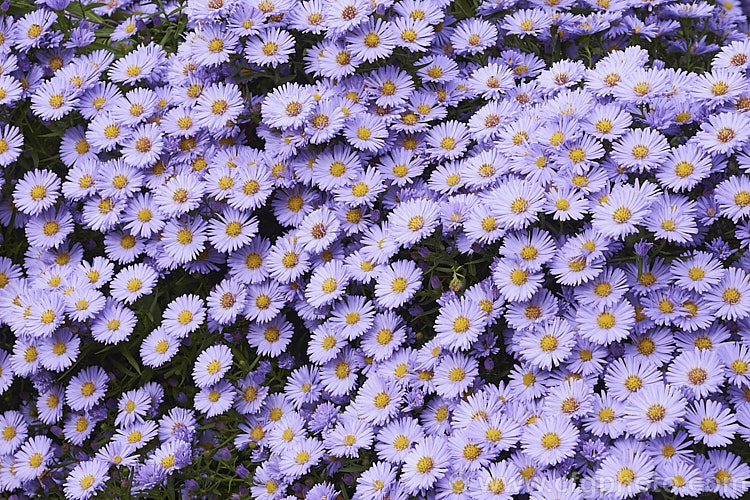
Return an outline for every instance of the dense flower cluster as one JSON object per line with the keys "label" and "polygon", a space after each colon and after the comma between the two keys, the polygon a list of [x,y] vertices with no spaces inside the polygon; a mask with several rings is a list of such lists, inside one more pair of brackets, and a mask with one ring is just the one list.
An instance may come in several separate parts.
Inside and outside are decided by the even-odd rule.
{"label": "dense flower cluster", "polygon": [[0,217],[4,249],[0,261],[0,492],[15,498],[63,495],[72,500],[98,495],[204,498],[223,493],[260,499],[508,499],[523,493],[533,500],[625,499],[647,491],[740,498],[750,490],[750,122],[750,29],[736,2],[617,0],[205,0],[97,3],[38,0],[36,5],[14,2],[0,21]]}

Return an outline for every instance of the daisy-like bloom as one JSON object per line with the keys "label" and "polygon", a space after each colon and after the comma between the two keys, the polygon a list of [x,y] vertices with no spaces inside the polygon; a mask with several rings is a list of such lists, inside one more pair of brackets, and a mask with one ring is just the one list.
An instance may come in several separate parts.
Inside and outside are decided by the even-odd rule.
{"label": "daisy-like bloom", "polygon": [[[472,73],[468,83],[469,87],[474,91],[479,93],[484,97],[488,99],[493,98],[497,98],[506,93],[513,85],[514,81],[512,72],[504,65],[494,62],[490,63],[477,69]],[[489,125],[495,126],[508,119],[500,114],[497,114],[494,118],[490,118],[490,123],[486,123],[487,117],[485,119],[485,126]],[[498,122],[493,125],[492,122]]]}
{"label": "daisy-like bloom", "polygon": [[420,289],[422,285],[421,281],[422,277],[418,267],[411,261],[405,260],[398,260],[383,268],[377,278],[375,289],[376,302],[383,307],[387,309],[394,309],[402,305],[413,297],[416,292]]}
{"label": "daisy-like bloom", "polygon": [[690,143],[678,146],[670,151],[665,162],[658,167],[656,173],[656,178],[665,186],[676,191],[683,191],[693,188],[696,184],[709,175],[711,171],[711,157],[702,151],[696,144]]}
{"label": "daisy-like bloom", "polygon": [[200,27],[194,34],[194,36],[189,37],[187,43],[191,44],[192,54],[198,64],[206,66],[217,66],[229,60],[230,56],[234,53],[239,41],[239,37],[231,31],[226,31],[221,24],[210,24]]}
{"label": "daisy-like bloom", "polygon": [[[362,174],[355,177],[350,186],[342,186],[337,188],[335,194],[336,201],[345,203],[347,206],[356,208],[349,208],[343,217],[346,220],[341,222],[345,224],[348,235],[349,234],[360,231],[365,220],[363,211],[364,207],[372,207],[379,194],[383,192],[386,188],[381,175],[379,171],[373,168],[367,168]],[[340,219],[343,214],[339,211],[338,214]]]}
{"label": "daisy-like bloom", "polygon": [[189,437],[194,435],[196,428],[196,419],[193,410],[177,407],[171,409],[160,419],[159,424],[158,436],[160,441],[169,441],[175,439],[180,439],[184,440],[185,437]]}
{"label": "daisy-like bloom", "polygon": [[180,341],[177,337],[168,334],[164,327],[159,326],[148,335],[143,341],[140,348],[140,356],[142,361],[146,366],[155,367],[161,366],[169,361],[173,358],[180,346]]}
{"label": "daisy-like bloom", "polygon": [[[396,484],[396,470],[390,463],[382,462],[376,462],[368,469],[362,473],[357,483],[357,494],[361,493],[364,495],[377,495],[373,498],[377,498],[382,494],[388,494],[384,492],[390,491],[391,485]],[[328,493],[329,497],[325,496],[315,497],[321,500],[334,496],[338,493],[333,492],[331,486],[331,493]]]}
{"label": "daisy-like bloom", "polygon": [[206,225],[202,218],[198,217],[174,220],[167,223],[162,233],[162,242],[167,253],[177,264],[190,262],[196,258],[204,249],[207,238],[205,229]]}
{"label": "daisy-like bloom", "polygon": [[69,211],[63,208],[57,209],[51,208],[29,219],[25,229],[28,242],[41,249],[55,248],[61,245],[69,234],[73,231],[73,221]]}
{"label": "daisy-like bloom", "polygon": [[737,222],[741,219],[750,215],[750,177],[742,175],[743,176],[733,176],[719,184],[714,192],[714,196],[719,206],[721,215],[731,219],[733,222]]}
{"label": "daisy-like bloom", "polygon": [[129,165],[140,168],[149,167],[155,165],[164,146],[162,138],[162,132],[158,125],[151,123],[149,124],[142,124],[137,127],[123,144],[122,153],[122,157],[124,162]]}
{"label": "daisy-like bloom", "polygon": [[63,371],[72,365],[78,356],[80,343],[80,339],[67,328],[60,328],[50,336],[43,339],[38,346],[38,351],[40,363],[46,368],[57,373]]}
{"label": "daisy-like bloom", "polygon": [[279,464],[280,469],[285,471],[285,475],[291,478],[297,478],[305,474],[320,461],[325,452],[324,444],[316,438],[308,437],[291,446],[281,457]]}
{"label": "daisy-like bloom", "polygon": [[605,383],[609,392],[617,399],[624,401],[644,388],[657,383],[661,381],[661,376],[653,365],[639,361],[634,358],[624,358],[616,360],[610,364],[605,375]]}
{"label": "daisy-like bloom", "polygon": [[585,67],[580,61],[563,60],[554,62],[548,69],[543,70],[537,79],[537,83],[547,92],[570,87],[576,84],[584,77]]}
{"label": "daisy-like bloom", "polygon": [[738,72],[731,69],[719,68],[715,68],[713,71],[704,73],[696,78],[694,82],[694,87],[689,90],[692,95],[712,108],[734,99],[748,90],[748,85]]}
{"label": "daisy-like bloom", "polygon": [[[316,71],[324,77],[338,79],[352,74],[361,63],[343,43],[329,41],[327,42],[322,42],[323,47],[320,53],[319,66]],[[309,50],[316,50],[314,48]]]}
{"label": "daisy-like bloom", "polygon": [[698,462],[698,466],[701,470],[702,474],[705,479],[709,490],[727,498],[741,498],[743,494],[750,490],[750,467],[738,456],[730,452],[723,450],[710,450],[707,452],[708,460],[703,459]]}
{"label": "daisy-like bloom", "polygon": [[692,351],[686,351],[676,358],[667,370],[667,382],[676,387],[684,387],[693,398],[705,397],[712,393],[717,392],[724,381],[724,376],[720,361],[716,352],[696,349]]}
{"label": "daisy-like bloom", "polygon": [[316,184],[322,189],[327,190],[349,184],[362,170],[361,160],[355,151],[345,145],[338,145],[324,152],[318,157],[313,165],[313,173]]}
{"label": "daisy-like bloom", "polygon": [[138,421],[143,421],[143,418],[151,408],[151,399],[148,393],[142,389],[137,389],[126,392],[122,395],[118,403],[118,414],[115,421],[115,426],[128,426]]}
{"label": "daisy-like bloom", "polygon": [[388,137],[388,132],[385,121],[381,118],[371,115],[365,115],[351,120],[349,124],[344,127],[344,136],[352,146],[359,150],[364,151],[376,152],[382,150]]}
{"label": "daisy-like bloom", "polygon": [[493,214],[497,219],[499,225],[507,229],[520,229],[528,226],[537,217],[537,213],[541,211],[544,200],[542,193],[543,192],[535,182],[511,178],[489,194],[487,199],[493,208]]}
{"label": "daisy-like bloom", "polygon": [[367,331],[373,326],[373,319],[375,315],[374,309],[371,303],[363,297],[357,296],[349,296],[334,309],[329,323],[331,328],[335,330],[348,339],[354,339],[360,336]]}
{"label": "daisy-like bloom", "polygon": [[34,91],[31,97],[32,109],[35,115],[44,120],[58,120],[62,118],[74,109],[79,91],[66,83],[63,79],[55,78],[44,82]]}
{"label": "daisy-like bloom", "polygon": [[500,293],[506,300],[514,302],[530,299],[542,284],[542,274],[529,272],[523,268],[520,264],[509,259],[503,259],[496,264],[492,274],[493,283],[499,289]]}
{"label": "daisy-like bloom", "polygon": [[466,219],[463,223],[463,229],[470,241],[474,242],[491,243],[498,239],[504,234],[505,230],[498,223],[492,212],[492,208],[488,204],[481,203],[475,205],[471,211],[466,215]]}
{"label": "daisy-like bloom", "polygon": [[227,412],[232,406],[236,397],[236,390],[227,380],[222,380],[216,384],[203,388],[196,394],[194,404],[195,409],[209,418]]}
{"label": "daisy-like bloom", "polygon": [[626,398],[626,407],[627,411],[624,418],[628,431],[638,438],[648,439],[674,431],[676,425],[682,421],[685,414],[686,403],[680,394],[669,386],[659,383],[655,383],[647,386],[642,390]]}
{"label": "daisy-like bloom", "polygon": [[569,457],[573,456],[579,437],[579,431],[566,417],[549,417],[536,421],[525,429],[521,441],[524,452],[541,464],[546,465],[554,465]]}
{"label": "daisy-like bloom", "polygon": [[221,252],[226,253],[233,251],[248,244],[257,233],[258,223],[256,217],[250,217],[245,213],[227,206],[218,217],[209,222],[208,235],[209,240],[214,247]]}
{"label": "daisy-like bloom", "polygon": [[108,377],[104,370],[96,366],[92,366],[82,370],[72,378],[67,387],[65,401],[74,410],[87,410],[91,408],[103,398],[108,386]]}
{"label": "daisy-like bloom", "polygon": [[183,338],[197,329],[202,325],[205,319],[205,310],[202,299],[195,295],[183,295],[171,301],[168,305],[163,314],[162,326],[166,329],[167,333],[177,338]]}
{"label": "daisy-like bloom", "polygon": [[606,392],[602,391],[601,393],[594,394],[591,413],[587,416],[583,418],[583,428],[587,431],[597,436],[608,436],[612,438],[616,438],[622,435],[625,431],[625,424],[623,418],[625,414],[625,407],[624,403],[612,397]]}
{"label": "daisy-like bloom", "polygon": [[[307,350],[310,361],[317,364],[324,364],[336,358],[339,353],[346,344],[346,339],[339,329],[333,329],[328,322],[321,325],[314,330],[310,339]],[[348,366],[346,366],[346,373],[341,372],[346,376],[342,378],[348,378],[349,374]]]}
{"label": "daisy-like bloom", "polygon": [[589,383],[579,379],[572,378],[562,382],[550,388],[550,393],[545,398],[543,404],[543,409],[546,415],[553,416],[564,416],[568,418],[575,419],[587,416],[592,412],[592,402],[591,387]]}
{"label": "daisy-like bloom", "polygon": [[10,410],[0,414],[0,452],[6,455],[11,455],[23,444],[27,437],[28,433],[28,425],[26,420],[22,414],[14,410]]}
{"label": "daisy-like bloom", "polygon": [[739,429],[735,414],[731,412],[729,408],[717,401],[705,400],[699,400],[694,402],[686,415],[685,427],[692,437],[703,442],[709,447],[717,447],[729,445]]}
{"label": "daisy-like bloom", "polygon": [[468,350],[484,331],[486,324],[486,316],[481,307],[465,298],[448,302],[442,307],[435,321],[436,340],[443,346],[453,351],[458,350]]}
{"label": "daisy-like bloom", "polygon": [[709,305],[713,306],[716,310],[715,314],[719,317],[729,320],[741,319],[750,315],[750,278],[746,272],[742,269],[731,267],[724,274],[720,282],[707,293],[706,298]]}
{"label": "daisy-like bloom", "polygon": [[360,345],[363,351],[367,356],[371,356],[376,361],[383,361],[389,358],[395,350],[399,348],[406,339],[407,333],[400,318],[390,311],[386,311],[375,316],[372,328],[364,335]]}
{"label": "daisy-like bloom", "polygon": [[605,306],[612,305],[619,302],[627,290],[626,275],[621,269],[606,269],[601,273],[595,279],[581,286],[574,292],[577,300],[583,304],[590,305]]}
{"label": "daisy-like bloom", "polygon": [[324,4],[324,13],[326,25],[331,32],[342,33],[356,27],[366,19],[372,8],[367,4],[365,0],[334,0]]}
{"label": "daisy-like bloom", "polygon": [[474,359],[466,356],[460,353],[448,354],[440,363],[435,370],[434,377],[435,388],[438,395],[449,398],[458,396],[471,386],[478,375],[478,362]]}
{"label": "daisy-like bloom", "polygon": [[725,366],[725,374],[729,383],[739,386],[748,386],[750,381],[750,349],[745,345],[733,342],[720,346],[720,356]]}
{"label": "daisy-like bloom", "polygon": [[248,332],[247,339],[249,344],[257,349],[259,354],[273,357],[277,357],[282,353],[289,343],[293,334],[293,327],[290,323],[280,318],[276,318],[264,324],[252,324]]}
{"label": "daisy-like bloom", "polygon": [[317,102],[311,114],[309,115],[305,125],[305,133],[309,138],[310,142],[314,144],[319,144],[328,141],[338,133],[344,124],[346,116],[341,108],[333,101],[328,100]]}
{"label": "daisy-like bloom", "polygon": [[439,209],[438,204],[433,201],[423,198],[419,198],[400,203],[393,211],[388,218],[390,230],[393,232],[395,240],[404,247],[408,247],[429,236],[435,229],[439,222]]}
{"label": "daisy-like bloom", "polygon": [[19,128],[11,125],[5,125],[0,131],[0,165],[6,167],[14,162],[19,156],[23,145],[24,139]]}
{"label": "daisy-like bloom", "polygon": [[552,500],[555,498],[564,498],[568,500],[584,500],[583,492],[574,480],[561,477],[557,477],[553,476],[542,476],[534,486],[537,490],[530,492],[530,500]]}
{"label": "daisy-like bloom", "polygon": [[234,321],[244,308],[246,293],[246,288],[238,281],[234,279],[227,279],[218,284],[211,292],[207,298],[208,312],[209,318],[222,325],[230,323]]}
{"label": "daisy-like bloom", "polygon": [[404,393],[403,390],[394,384],[389,384],[385,379],[377,375],[368,378],[359,390],[353,404],[358,415],[366,421],[377,425],[381,425],[388,421],[400,410]]}
{"label": "daisy-like bloom", "polygon": [[632,337],[632,344],[625,344],[625,355],[658,367],[659,367],[671,360],[674,347],[674,342],[671,331],[665,328],[660,328],[640,333]]}
{"label": "daisy-like bloom", "polygon": [[712,65],[715,68],[745,69],[750,63],[750,48],[744,39],[739,41],[733,41],[723,47],[714,57]]}
{"label": "daisy-like bloom", "polygon": [[66,478],[64,489],[65,493],[68,498],[79,500],[84,500],[89,498],[104,488],[106,483],[109,479],[108,471],[109,469],[109,464],[101,460],[95,459],[82,462],[77,464]]}
{"label": "daisy-like bloom", "polygon": [[91,334],[97,341],[107,344],[115,344],[123,341],[127,339],[133,331],[137,322],[135,314],[128,308],[112,299],[108,299],[105,307],[102,312],[98,314],[92,323],[91,328]]}
{"label": "daisy-like bloom", "polygon": [[344,294],[349,281],[348,273],[342,261],[338,260],[334,260],[325,264],[313,272],[308,285],[305,290],[305,296],[309,304],[314,307],[318,307],[327,304],[336,300]]}
{"label": "daisy-like bloom", "polygon": [[432,190],[444,194],[455,194],[458,190],[462,188],[464,184],[461,177],[462,164],[458,161],[454,161],[443,164],[434,170],[429,180],[428,185]]}
{"label": "daisy-like bloom", "polygon": [[652,480],[655,469],[654,463],[647,455],[640,453],[630,453],[620,452],[613,453],[604,459],[595,474],[601,491],[618,499],[628,498],[647,489]]}
{"label": "daisy-like bloom", "polygon": [[237,387],[239,396],[235,403],[235,409],[240,413],[246,415],[256,413],[261,407],[268,395],[268,387],[262,386],[255,382],[253,373],[251,372],[243,379],[237,382]]}
{"label": "daisy-like bloom", "polygon": [[153,464],[161,469],[165,474],[170,474],[177,470],[182,468],[189,464],[191,459],[190,455],[191,447],[187,442],[178,439],[174,439],[163,444],[152,453],[149,456],[147,464]]}
{"label": "daisy-like bloom", "polygon": [[231,367],[233,358],[230,349],[225,345],[220,344],[209,347],[198,356],[193,369],[193,378],[198,388],[203,388],[218,382]]}
{"label": "daisy-like bloom", "polygon": [[428,153],[432,156],[439,159],[454,159],[460,157],[466,150],[470,142],[470,138],[468,132],[468,128],[462,123],[454,120],[441,123],[430,129],[427,135],[426,141],[428,146]]}
{"label": "daisy-like bloom", "polygon": [[15,454],[13,457],[15,461],[15,475],[19,480],[24,481],[32,480],[37,478],[47,471],[49,464],[53,458],[53,453],[52,449],[53,441],[46,436],[38,435],[28,439]]}
{"label": "daisy-like bloom", "polygon": [[670,270],[676,281],[677,286],[689,290],[704,293],[710,290],[720,283],[725,271],[720,262],[710,253],[698,251],[686,258],[680,258],[676,259],[672,262]]}
{"label": "daisy-like bloom", "polygon": [[631,115],[615,104],[609,104],[595,107],[590,115],[586,117],[585,121],[581,122],[581,128],[587,133],[601,139],[606,139],[612,141],[622,136],[630,126],[632,122]]}
{"label": "daisy-like bloom", "polygon": [[273,451],[277,453],[282,453],[287,451],[292,447],[307,437],[307,432],[304,419],[296,412],[287,412],[275,423],[270,426],[270,430],[267,438],[268,444]]}
{"label": "daisy-like bloom", "polygon": [[501,27],[509,34],[517,35],[522,38],[529,36],[537,36],[548,29],[552,23],[552,16],[542,9],[524,9],[504,17]]}
{"label": "daisy-like bloom", "polygon": [[604,235],[616,238],[621,238],[637,231],[637,226],[643,222],[648,214],[648,210],[653,202],[656,187],[646,181],[641,185],[622,184],[612,189],[605,202],[597,205],[594,209],[593,227]]}
{"label": "daisy-like bloom", "polygon": [[289,56],[294,50],[295,42],[290,33],[284,30],[276,28],[268,28],[251,38],[245,47],[245,56],[250,63],[265,66],[275,67],[289,60]]}
{"label": "daisy-like bloom", "polygon": [[667,488],[673,493],[682,496],[696,496],[704,491],[704,480],[699,469],[691,463],[681,462],[667,464],[663,467],[657,468],[657,472],[659,480],[663,487]]}
{"label": "daisy-like bloom", "polygon": [[115,82],[129,84],[134,84],[139,81],[149,78],[157,67],[161,64],[165,55],[164,51],[161,46],[155,43],[151,43],[145,46],[141,46],[115,61],[109,71],[109,78]]}
{"label": "daisy-like bloom", "polygon": [[322,392],[322,387],[319,374],[319,368],[312,365],[304,365],[291,372],[284,389],[288,399],[296,409],[300,409],[302,405],[310,404],[319,400]]}
{"label": "daisy-like bloom", "polygon": [[176,215],[185,213],[196,208],[200,204],[205,188],[204,183],[192,175],[186,174],[178,174],[157,189],[154,196],[154,200],[161,212],[166,216],[172,217]]}
{"label": "daisy-like bloom", "polygon": [[458,429],[449,437],[448,442],[449,450],[451,457],[454,461],[454,468],[462,471],[475,470],[487,465],[491,459],[493,455],[489,448],[484,445],[479,437],[471,434],[465,429]]}
{"label": "daisy-like bloom", "polygon": [[38,46],[46,37],[47,31],[54,24],[57,19],[57,14],[47,8],[43,8],[28,13],[21,18],[15,28],[15,37],[11,39],[16,47],[21,50],[27,50]]}
{"label": "daisy-like bloom", "polygon": [[345,416],[326,437],[324,443],[330,454],[336,457],[348,457],[350,458],[358,456],[360,450],[369,448],[372,444],[374,436],[372,426],[351,416]]}
{"label": "daisy-like bloom", "polygon": [[49,389],[41,393],[36,403],[36,407],[40,420],[46,424],[51,425],[56,423],[62,418],[63,410],[64,388],[60,386],[53,386]]}
{"label": "daisy-like bloom", "polygon": [[266,200],[273,190],[273,182],[270,171],[258,163],[253,165],[242,165],[235,170],[234,182],[229,191],[228,196],[229,205],[240,210],[254,209],[262,205]]}
{"label": "daisy-like bloom", "polygon": [[623,300],[614,305],[594,308],[579,307],[576,314],[576,321],[580,324],[579,335],[593,342],[604,345],[623,339],[628,335],[635,321],[635,312],[633,307],[627,300]]}
{"label": "daisy-like bloom", "polygon": [[233,84],[214,83],[204,88],[195,105],[196,117],[198,124],[205,126],[209,131],[217,132],[226,127],[228,123],[232,125],[243,111],[244,105],[239,88]]}
{"label": "daisy-like bloom", "polygon": [[270,280],[258,285],[251,285],[247,290],[247,298],[245,302],[244,316],[248,319],[257,321],[260,323],[265,323],[275,318],[279,313],[284,305],[285,300],[280,291],[279,286],[276,282]]}
{"label": "daisy-like bloom", "polygon": [[416,419],[409,417],[402,418],[393,420],[384,426],[377,436],[375,448],[380,458],[394,464],[402,464],[417,442],[421,442],[425,436],[424,431]]}
{"label": "daisy-like bloom", "polygon": [[35,169],[27,172],[21,180],[17,183],[13,192],[13,202],[15,207],[22,212],[28,215],[36,215],[52,206],[55,202],[60,193],[61,182],[57,176],[49,170]]}
{"label": "daisy-like bloom", "polygon": [[709,116],[708,120],[701,123],[701,129],[695,136],[695,141],[699,147],[708,153],[721,154],[730,154],[735,150],[744,146],[747,141],[748,130],[750,130],[750,119],[745,114],[731,113],[722,113]]}
{"label": "daisy-like bloom", "polygon": [[669,145],[665,137],[660,133],[652,129],[635,129],[626,134],[625,136],[613,145],[612,159],[631,171],[638,172],[650,171],[665,160],[669,151]]}
{"label": "daisy-like bloom", "polygon": [[297,241],[304,246],[305,251],[316,253],[320,253],[336,241],[339,233],[340,224],[333,211],[328,206],[324,206],[311,212],[303,219],[297,237]]}
{"label": "daisy-like bloom", "polygon": [[450,464],[450,455],[439,439],[432,437],[426,437],[415,446],[406,456],[402,467],[401,484],[409,494],[415,494],[421,491],[425,491],[432,487],[438,479],[444,476]]}
{"label": "daisy-like bloom", "polygon": [[656,238],[665,239],[671,242],[684,243],[692,240],[693,236],[698,232],[695,216],[695,203],[687,198],[677,195],[666,195],[656,199],[651,208],[651,212],[646,221],[646,227],[655,234]]}
{"label": "daisy-like bloom", "polygon": [[265,97],[261,110],[264,122],[273,127],[282,129],[298,127],[302,125],[313,111],[314,107],[314,100],[310,89],[291,82],[275,89]]}
{"label": "daisy-like bloom", "polygon": [[519,343],[520,354],[533,366],[545,369],[549,369],[558,365],[569,357],[575,342],[575,336],[569,322],[558,318],[545,324],[540,328],[535,329],[522,337]]}
{"label": "daisy-like bloom", "polygon": [[396,40],[396,45],[415,53],[427,51],[433,40],[435,28],[424,19],[397,16],[399,17],[392,18],[390,27],[392,34]]}
{"label": "daisy-like bloom", "polygon": [[496,25],[484,19],[476,18],[469,18],[458,23],[451,35],[451,43],[459,55],[483,53],[487,48],[495,46],[497,42],[498,32]]}
{"label": "daisy-like bloom", "polygon": [[376,19],[362,24],[347,35],[346,39],[348,48],[356,58],[369,62],[384,58],[390,55],[393,51],[396,45],[396,40],[394,35],[390,28],[390,24],[380,19]]}
{"label": "daisy-like bloom", "polygon": [[619,101],[627,103],[642,103],[666,95],[671,89],[666,71],[653,68],[649,69],[626,65],[619,76],[620,78],[617,83],[613,87],[612,92]]}
{"label": "daisy-like bloom", "polygon": [[142,263],[129,266],[125,268],[114,278],[110,284],[111,296],[116,299],[128,304],[132,304],[136,300],[142,296],[150,293],[157,281],[158,275],[151,266]]}
{"label": "daisy-like bloom", "polygon": [[523,485],[520,479],[521,471],[515,463],[505,460],[496,463],[492,463],[487,466],[480,469],[476,478],[469,482],[469,486],[468,490],[471,496],[467,498],[509,500],[521,491]]}

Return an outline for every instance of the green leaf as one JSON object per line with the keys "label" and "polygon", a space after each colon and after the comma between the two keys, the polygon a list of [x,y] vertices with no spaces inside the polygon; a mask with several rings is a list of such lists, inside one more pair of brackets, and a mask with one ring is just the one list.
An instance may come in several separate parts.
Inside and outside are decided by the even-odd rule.
{"label": "green leaf", "polygon": [[139,376],[141,375],[141,371],[140,367],[138,363],[130,352],[127,348],[127,346],[122,346],[124,347],[120,350],[123,355],[127,360],[131,366],[135,369]]}

